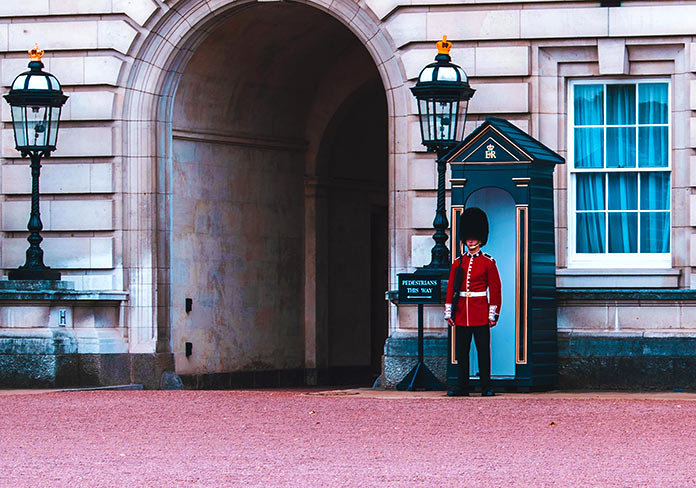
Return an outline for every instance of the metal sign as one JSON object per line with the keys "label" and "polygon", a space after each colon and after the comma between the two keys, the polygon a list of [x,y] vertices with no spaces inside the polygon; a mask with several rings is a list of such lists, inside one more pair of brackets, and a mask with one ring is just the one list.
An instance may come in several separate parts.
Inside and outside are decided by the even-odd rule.
{"label": "metal sign", "polygon": [[412,273],[402,273],[398,275],[399,304],[441,304],[441,277],[438,275],[428,275]]}

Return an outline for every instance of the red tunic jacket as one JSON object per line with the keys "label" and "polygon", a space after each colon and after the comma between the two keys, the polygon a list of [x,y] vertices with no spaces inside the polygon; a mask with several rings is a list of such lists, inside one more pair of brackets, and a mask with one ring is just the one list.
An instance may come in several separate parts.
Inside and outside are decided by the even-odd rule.
{"label": "red tunic jacket", "polygon": [[[494,259],[489,255],[479,251],[471,256],[468,252],[456,259],[450,270],[446,299],[446,304],[452,304],[454,281],[457,266],[463,266],[462,282],[455,316],[452,317],[456,326],[474,326],[489,325],[489,312],[500,313],[501,303],[501,283],[498,270]],[[481,295],[488,290],[488,296],[466,296],[468,291]]]}

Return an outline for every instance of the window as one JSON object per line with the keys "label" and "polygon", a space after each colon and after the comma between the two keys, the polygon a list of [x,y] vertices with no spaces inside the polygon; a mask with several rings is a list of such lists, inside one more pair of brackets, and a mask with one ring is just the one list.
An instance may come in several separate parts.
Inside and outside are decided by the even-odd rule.
{"label": "window", "polygon": [[670,84],[665,79],[636,82],[610,82],[576,81],[570,83],[569,133],[569,267],[670,267],[670,207],[671,197]]}

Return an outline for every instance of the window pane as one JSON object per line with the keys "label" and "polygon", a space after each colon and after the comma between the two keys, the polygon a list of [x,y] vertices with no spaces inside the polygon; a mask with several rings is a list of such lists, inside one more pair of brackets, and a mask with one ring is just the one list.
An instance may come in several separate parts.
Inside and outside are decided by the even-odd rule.
{"label": "window pane", "polygon": [[612,125],[619,125],[636,124],[636,119],[635,108],[636,102],[636,94],[635,85],[631,84],[623,84],[619,85],[607,85],[607,124]]}
{"label": "window pane", "polygon": [[603,133],[604,129],[600,128],[575,128],[574,156],[576,168],[599,168],[603,167],[603,156],[604,148]]}
{"label": "window pane", "polygon": [[639,158],[638,156],[639,167],[667,167],[668,163],[668,127],[639,127]]}
{"label": "window pane", "polygon": [[603,125],[604,121],[603,114],[603,86],[594,84],[592,85],[575,85],[574,90],[574,121],[575,125]]}
{"label": "window pane", "polygon": [[667,102],[668,94],[668,87],[667,83],[648,83],[646,84],[639,84],[639,123],[644,124],[666,124],[668,121],[668,106]]}
{"label": "window pane", "polygon": [[620,212],[622,213],[609,213],[609,253],[637,253],[637,213]]}
{"label": "window pane", "polygon": [[578,253],[605,253],[605,213],[578,213],[576,221],[576,249]]}
{"label": "window pane", "polygon": [[609,210],[637,210],[638,206],[637,189],[637,173],[610,173],[608,176],[608,206]]}
{"label": "window pane", "polygon": [[577,175],[577,210],[604,210],[605,193],[604,182],[604,174],[588,173],[582,173]]}
{"label": "window pane", "polygon": [[635,127],[613,127],[607,128],[607,144],[606,167],[619,168],[632,167],[636,167],[636,132]]}
{"label": "window pane", "polygon": [[646,253],[665,253],[669,252],[669,212],[646,212],[641,214],[641,252]]}
{"label": "window pane", "polygon": [[643,210],[669,210],[670,206],[670,173],[666,172],[651,172],[649,173],[642,173],[640,177],[640,208]]}

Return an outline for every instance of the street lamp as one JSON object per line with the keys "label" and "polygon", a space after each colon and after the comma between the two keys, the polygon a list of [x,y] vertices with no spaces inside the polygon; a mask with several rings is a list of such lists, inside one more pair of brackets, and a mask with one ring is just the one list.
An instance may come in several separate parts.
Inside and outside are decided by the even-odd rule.
{"label": "street lamp", "polygon": [[68,97],[64,95],[56,77],[41,70],[44,66],[40,59],[45,52],[36,46],[29,51],[30,57],[29,70],[18,75],[12,83],[10,93],[4,96],[11,108],[16,149],[21,153],[22,157],[29,157],[31,162],[32,186],[31,211],[28,226],[29,233],[28,241],[30,245],[26,252],[25,264],[8,273],[9,280],[60,280],[60,273],[44,265],[43,254],[40,244],[43,239],[40,235],[42,228],[39,209],[39,192],[40,162],[42,157],[48,157],[55,150],[61,109]]}
{"label": "street lamp", "polygon": [[444,158],[463,138],[468,102],[475,92],[469,85],[467,75],[461,67],[452,63],[449,53],[452,43],[443,35],[443,40],[437,43],[438,52],[434,63],[429,64],[421,71],[417,83],[411,90],[417,99],[422,142],[429,150],[437,153],[438,182],[436,215],[433,224],[435,231],[433,237],[435,244],[431,251],[431,262],[423,269],[429,272],[446,274],[450,266],[450,253],[445,243],[448,238],[445,232],[449,225],[445,207],[445,181],[446,163]]}

